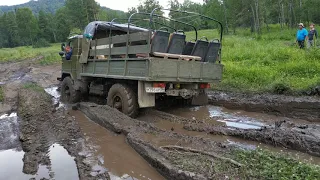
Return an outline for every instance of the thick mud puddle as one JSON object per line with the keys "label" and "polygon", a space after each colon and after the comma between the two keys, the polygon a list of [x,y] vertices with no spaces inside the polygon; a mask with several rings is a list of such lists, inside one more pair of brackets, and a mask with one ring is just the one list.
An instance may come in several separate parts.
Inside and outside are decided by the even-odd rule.
{"label": "thick mud puddle", "polygon": [[90,120],[79,111],[70,111],[70,114],[75,117],[88,142],[90,142],[91,149],[95,152],[94,154],[101,157],[100,160],[104,165],[109,170],[111,179],[114,180],[122,179],[129,180],[135,179],[144,180],[160,180],[165,179],[154,169],[132,148],[127,144],[124,135],[118,135],[111,132]]}
{"label": "thick mud puddle", "polygon": [[[179,116],[204,122],[209,124],[222,125],[244,129],[259,129],[263,126],[272,125],[277,121],[282,120],[290,120],[290,118],[280,117],[272,115],[269,115],[261,113],[248,112],[239,110],[231,110],[221,107],[209,105],[207,106],[200,106],[189,108],[177,108],[173,110],[166,110],[166,112]],[[293,121],[297,123],[311,123],[304,120],[294,119]]]}
{"label": "thick mud puddle", "polygon": [[[151,118],[155,126],[163,130],[175,132],[180,134],[187,135],[193,137],[197,137],[209,139],[215,142],[222,143],[222,144],[234,146],[239,148],[248,150],[263,149],[278,153],[292,157],[301,161],[320,165],[320,157],[311,156],[311,155],[297,151],[279,147],[276,147],[262,143],[254,141],[245,140],[241,138],[219,135],[213,135],[205,133],[206,132],[189,131],[185,129],[183,123],[179,122],[172,122],[166,119],[162,119],[162,118],[156,115],[142,115],[137,119],[144,121],[150,121]],[[158,146],[177,145],[184,145],[179,141],[174,141],[158,138],[150,134],[146,134],[145,138],[154,143]],[[182,109],[190,113],[189,116],[181,112],[185,112],[178,109],[181,111],[175,111],[176,114],[181,113],[180,115],[190,119],[191,118],[195,119],[195,116],[191,115],[196,112],[199,118],[211,118],[210,114],[207,110],[202,114],[198,111],[192,108],[188,110]],[[217,125],[221,125],[222,122],[217,122]],[[200,107],[200,109],[204,107]],[[257,122],[262,123],[263,122]]]}

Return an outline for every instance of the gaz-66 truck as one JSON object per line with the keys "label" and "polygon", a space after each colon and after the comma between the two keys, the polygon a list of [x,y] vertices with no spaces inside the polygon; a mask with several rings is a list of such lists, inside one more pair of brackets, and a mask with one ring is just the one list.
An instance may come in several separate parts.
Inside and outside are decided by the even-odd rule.
{"label": "gaz-66 truck", "polygon": [[[114,19],[109,22],[97,21],[89,23],[85,29],[83,35],[77,35],[70,38],[65,47],[72,48],[72,56],[68,59],[65,51],[59,53],[62,57],[62,73],[58,80],[62,81],[61,86],[61,93],[64,100],[71,103],[79,101],[90,93],[102,95],[107,98],[107,105],[115,108],[131,117],[136,117],[140,108],[153,107],[159,99],[166,97],[189,100],[195,104],[206,95],[206,89],[210,88],[210,84],[221,82],[223,67],[221,63],[221,44],[223,28],[220,22],[212,18],[197,13],[165,9],[171,12],[183,14],[182,18],[173,19],[165,16],[158,15],[159,8],[147,13],[134,13],[127,19]],[[195,18],[201,19],[211,28],[220,27],[220,38],[209,41],[206,37],[198,38],[198,28],[189,21]],[[187,18],[188,22],[182,20]]]}

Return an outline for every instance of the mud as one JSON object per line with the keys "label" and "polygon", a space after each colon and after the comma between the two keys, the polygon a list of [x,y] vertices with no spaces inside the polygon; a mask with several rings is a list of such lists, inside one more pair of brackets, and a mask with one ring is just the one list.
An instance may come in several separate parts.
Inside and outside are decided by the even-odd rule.
{"label": "mud", "polygon": [[245,94],[230,92],[211,91],[213,92],[209,92],[209,103],[215,105],[222,106],[229,109],[235,109],[247,111],[252,112],[258,112],[287,117],[292,118],[303,119],[315,122],[320,122],[320,100],[318,97],[302,96],[298,97],[281,95],[261,94]]}
{"label": "mud", "polygon": [[61,70],[60,69],[61,64],[57,64],[48,66],[43,66],[39,65],[37,61],[41,60],[44,57],[40,56],[35,58],[27,60],[17,62],[7,63],[1,63],[0,78],[0,86],[2,87],[4,94],[4,101],[0,103],[0,114],[16,111],[17,107],[17,103],[18,91],[21,85],[22,84],[28,82],[35,82],[43,87],[48,87],[56,84],[59,82],[55,79],[59,76]]}
{"label": "mud", "polygon": [[43,91],[28,89],[21,89],[19,92],[18,114],[21,119],[20,128],[20,139],[23,151],[25,152],[23,159],[23,173],[32,175],[36,174],[41,166],[48,166],[50,178],[54,178],[59,179],[63,178],[72,179],[100,179],[98,178],[109,179],[108,174],[104,172],[93,177],[91,174],[93,170],[89,163],[85,162],[86,157],[78,154],[83,150],[83,140],[82,134],[78,125],[72,116],[71,116],[62,108],[55,110],[52,104],[51,97]]}
{"label": "mud", "polygon": [[[220,128],[224,128],[228,130],[235,129],[227,123],[223,123],[210,118],[206,119],[210,113],[207,111],[213,108],[207,108],[203,106],[202,107],[182,108],[171,113],[184,115],[185,117],[177,116],[163,112],[154,110],[150,110],[146,111],[138,118],[139,120],[153,123],[156,127],[166,131],[188,136],[202,138],[219,143],[224,145],[247,150],[264,149],[273,152],[289,156],[300,161],[320,165],[320,157],[314,156],[295,150],[297,148],[287,148],[287,146],[276,145],[273,143],[264,143],[254,138],[244,138],[241,136],[236,136],[220,133],[211,133],[202,129],[205,127],[210,127],[218,129]],[[166,140],[160,140],[157,137],[148,135],[147,139],[157,144],[164,145],[169,141]],[[262,118],[269,119],[266,117],[276,118],[264,123],[268,123],[270,128],[274,127],[276,121],[272,121],[280,117],[261,114]],[[229,117],[231,112],[233,111],[225,109],[222,114],[215,111],[213,112],[220,117],[225,116]],[[238,112],[235,114],[244,113],[249,116],[258,118],[258,113]],[[241,130],[256,130],[251,128],[247,125],[243,126],[241,122],[241,128],[235,128]],[[315,124],[300,119],[301,123],[307,122],[310,124],[303,124],[309,126],[314,126]],[[263,119],[257,119],[260,123],[264,122]],[[181,141],[172,142],[181,145]],[[242,116],[236,116],[237,118],[242,119]],[[218,106],[212,109],[220,109]],[[215,122],[206,123],[213,120]],[[262,126],[260,128],[264,129],[266,127]],[[197,118],[193,118],[195,114]],[[191,119],[187,119],[188,115]],[[195,129],[189,128],[190,126]],[[273,122],[273,125],[269,124]],[[289,123],[288,119],[287,123]]]}
{"label": "mud", "polygon": [[158,180],[165,179],[154,169],[131,147],[126,143],[126,137],[122,134],[116,134],[104,128],[85,117],[84,114],[79,111],[75,111],[71,110],[70,113],[73,117],[74,116],[80,127],[82,132],[83,132],[87,142],[89,143],[88,145],[93,149],[94,153],[103,163],[108,169],[111,179],[116,179],[122,177],[122,179],[129,179],[131,178],[136,179],[147,180],[151,179],[154,180]]}
{"label": "mud", "polygon": [[[80,110],[82,111],[92,120],[117,133],[122,133],[127,135],[127,140],[130,145],[155,168],[167,179],[186,179],[206,179],[204,175],[200,173],[196,174],[193,172],[185,171],[180,167],[172,163],[172,159],[169,159],[170,155],[169,154],[165,156],[162,154],[167,151],[163,151],[160,147],[146,141],[144,138],[148,139],[152,134],[159,138],[160,141],[166,141],[161,145],[170,145],[181,144],[185,143],[194,148],[199,147],[206,149],[216,149],[211,147],[213,145],[217,147],[219,146],[213,141],[208,141],[207,140],[205,144],[201,138],[189,137],[172,132],[165,131],[158,128],[151,123],[139,121],[128,117],[118,111],[107,106],[94,105],[91,103],[80,103]],[[223,152],[226,150],[217,150],[215,152]]]}
{"label": "mud", "polygon": [[[202,128],[210,126],[195,119],[189,119],[154,110],[147,110],[142,113],[138,120],[129,118],[116,110],[106,106],[97,105],[92,103],[80,103],[79,108],[85,114],[92,120],[100,124],[109,130],[126,135],[127,142],[145,159],[167,179],[225,179],[226,176],[235,178],[242,177],[241,172],[236,161],[226,158],[233,148],[238,148],[245,149],[266,148],[284,154],[284,151],[300,156],[301,160],[310,158],[309,163],[320,163],[319,159],[294,151],[279,148],[275,148],[259,143],[254,143],[254,141],[242,140],[243,136],[232,137],[232,135],[220,133],[213,134],[209,132],[188,129],[187,125]],[[212,127],[218,128],[233,129],[225,126],[213,126]],[[243,131],[247,130],[260,132],[262,130],[248,129],[238,129]],[[293,143],[296,139],[291,139]]]}
{"label": "mud", "polygon": [[288,148],[301,151],[306,152],[312,155],[320,156],[320,125],[298,125],[294,123],[290,122],[281,121],[276,123],[274,127],[265,127],[259,130],[247,129],[232,128],[212,126],[200,126],[197,124],[189,124],[184,126],[184,129],[192,131],[204,132],[216,135],[234,136],[249,140],[257,141],[276,146]]}

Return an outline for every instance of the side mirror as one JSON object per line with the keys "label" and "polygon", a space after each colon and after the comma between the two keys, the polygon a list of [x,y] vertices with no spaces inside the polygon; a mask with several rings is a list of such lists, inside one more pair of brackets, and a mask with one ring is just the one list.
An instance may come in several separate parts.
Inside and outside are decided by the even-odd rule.
{"label": "side mirror", "polygon": [[65,54],[64,51],[60,51],[59,54],[61,57]]}
{"label": "side mirror", "polygon": [[62,43],[61,46],[61,51],[64,51],[65,47],[65,43]]}

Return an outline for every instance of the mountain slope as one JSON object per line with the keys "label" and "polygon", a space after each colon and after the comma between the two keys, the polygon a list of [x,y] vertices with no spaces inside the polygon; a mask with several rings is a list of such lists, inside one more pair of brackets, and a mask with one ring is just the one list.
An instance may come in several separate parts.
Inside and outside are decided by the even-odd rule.
{"label": "mountain slope", "polygon": [[[33,13],[38,14],[40,10],[42,10],[46,12],[54,13],[60,8],[64,6],[66,0],[40,0],[34,1],[36,0],[32,0],[26,3],[12,6],[0,6],[0,12],[6,12],[13,11],[18,8],[27,7],[31,9]],[[105,7],[101,7],[102,10],[107,11],[107,15],[113,17],[116,15],[118,17],[123,17],[125,16],[125,12],[117,10],[113,10],[109,8]]]}
{"label": "mountain slope", "polygon": [[34,12],[32,13],[39,14],[37,13],[41,10],[43,10],[46,12],[54,13],[55,11],[64,6],[65,0],[40,0],[36,1],[32,0],[28,2],[23,4],[22,4],[10,6],[0,6],[0,10],[3,12],[13,11],[18,8],[27,7],[28,7]]}

